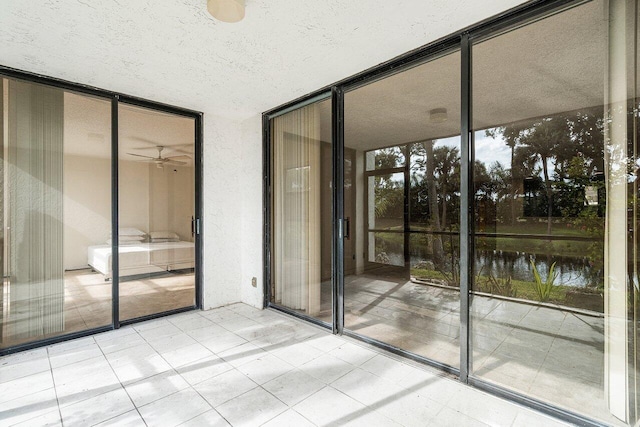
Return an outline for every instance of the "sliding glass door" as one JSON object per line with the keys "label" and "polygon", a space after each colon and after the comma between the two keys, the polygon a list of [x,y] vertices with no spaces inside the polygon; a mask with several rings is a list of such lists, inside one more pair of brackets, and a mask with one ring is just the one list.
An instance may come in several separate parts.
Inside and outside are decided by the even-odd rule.
{"label": "sliding glass door", "polygon": [[[88,254],[95,245],[105,244],[111,232],[111,104],[109,100],[11,78],[0,78],[0,143],[2,160],[0,164],[0,243],[2,281],[0,285],[0,349],[62,335],[110,325],[112,321],[112,285],[89,263]],[[104,255],[111,256],[111,246],[105,246]]]}
{"label": "sliding glass door", "polygon": [[326,99],[302,107],[271,119],[270,163],[273,196],[270,207],[274,220],[271,226],[271,261],[270,302],[324,322],[332,323],[332,187],[331,99]]}
{"label": "sliding glass door", "polygon": [[119,192],[119,224],[118,247],[120,320],[127,320],[194,306],[196,282],[195,277],[196,260],[195,255],[197,226],[195,207],[195,120],[191,117],[185,117],[131,105],[119,104]]}
{"label": "sliding glass door", "polygon": [[344,326],[348,331],[453,367],[459,366],[459,255],[460,139],[459,135],[460,113],[460,52],[455,50],[423,64],[346,92],[344,98],[344,149],[345,167],[344,202],[348,233],[345,237]]}
{"label": "sliding glass door", "polygon": [[613,425],[634,418],[635,405],[637,318],[638,287],[637,264],[637,99],[635,78],[636,5],[630,2],[594,1],[473,44],[473,133],[475,149],[474,171],[475,253],[471,311],[472,374],[482,379]]}
{"label": "sliding glass door", "polygon": [[[198,292],[200,232],[200,142],[201,116],[197,113],[134,99],[128,105],[124,96],[33,76],[8,70],[8,76],[0,76],[0,286],[0,354],[6,353],[110,329],[120,324],[198,306]],[[114,223],[120,226],[114,234]]]}
{"label": "sliding glass door", "polygon": [[[309,107],[270,113],[270,166],[266,178],[270,201],[271,240],[265,255],[270,260],[271,304],[325,320],[337,331],[459,374],[461,380],[583,424],[600,423],[617,426],[639,425],[640,343],[639,215],[640,117],[638,58],[640,5],[636,0],[596,0],[581,2],[542,2],[539,13],[527,6],[519,23],[516,15],[477,27],[332,86],[332,113],[323,119],[333,130],[314,134],[305,119],[295,119],[295,151],[333,135],[333,155],[298,156],[292,164],[282,160],[296,152],[275,142],[283,133],[277,121],[284,116],[294,117]],[[318,187],[310,177],[297,187],[320,199],[322,207],[311,209],[313,197],[293,199],[281,174],[292,169],[330,171],[334,174],[322,172]],[[293,283],[298,295],[322,295],[324,308],[333,302],[333,315],[282,298],[287,283]],[[327,265],[320,277],[308,275],[313,263]],[[298,250],[287,253],[277,245],[292,241]],[[318,241],[308,228],[320,224]],[[311,252],[315,244],[335,252]],[[295,265],[297,274],[282,275]],[[316,222],[311,212],[326,216]]]}

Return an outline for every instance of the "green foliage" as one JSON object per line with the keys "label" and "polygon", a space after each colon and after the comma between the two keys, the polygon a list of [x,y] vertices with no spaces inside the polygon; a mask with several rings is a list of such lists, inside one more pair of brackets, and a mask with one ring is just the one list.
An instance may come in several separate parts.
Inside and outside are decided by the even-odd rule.
{"label": "green foliage", "polygon": [[[502,296],[512,297],[532,301],[539,300],[538,296],[530,281],[525,281],[509,278],[495,278],[495,282],[491,282],[490,276],[483,275],[481,270],[475,277],[473,286],[474,290]],[[547,302],[553,302],[561,305],[594,311],[602,313],[603,309],[602,293],[592,289],[567,286],[561,284],[552,286]],[[411,276],[417,279],[427,281],[433,281],[444,284],[449,284],[449,277],[440,271],[420,266],[411,269]],[[640,293],[632,293],[639,296]]]}
{"label": "green foliage", "polygon": [[374,190],[375,198],[375,203],[374,207],[375,213],[377,219],[384,218],[402,218],[403,213],[404,193],[400,184],[389,179],[384,176],[374,178],[376,181]]}
{"label": "green foliage", "polygon": [[480,280],[480,276],[476,281],[476,285],[479,291],[513,298],[517,297],[517,289],[514,285],[511,276],[503,277],[496,277],[490,274],[484,281]]}
{"label": "green foliage", "polygon": [[551,295],[554,286],[554,282],[557,276],[558,275],[554,275],[554,271],[556,263],[555,262],[550,266],[549,272],[547,276],[546,281],[542,281],[541,277],[533,260],[530,260],[535,281],[533,282],[536,295],[539,301],[544,302],[548,301]]}

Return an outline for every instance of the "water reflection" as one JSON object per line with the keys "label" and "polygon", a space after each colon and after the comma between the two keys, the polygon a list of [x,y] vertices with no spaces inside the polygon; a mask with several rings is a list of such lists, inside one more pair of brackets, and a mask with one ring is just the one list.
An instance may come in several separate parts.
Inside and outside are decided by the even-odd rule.
{"label": "water reflection", "polygon": [[[499,277],[510,277],[514,280],[527,281],[534,281],[533,269],[529,261],[533,261],[543,280],[547,279],[548,273],[552,264],[555,264],[554,273],[556,286],[562,285],[582,288],[598,286],[602,279],[602,271],[594,268],[588,257],[578,258],[553,255],[549,256],[543,256],[522,252],[510,252],[495,250],[476,252],[475,256],[474,269],[476,275]],[[412,248],[411,265],[413,269],[435,268],[428,253],[422,248]],[[389,265],[404,265],[404,252],[397,252],[383,252]]]}

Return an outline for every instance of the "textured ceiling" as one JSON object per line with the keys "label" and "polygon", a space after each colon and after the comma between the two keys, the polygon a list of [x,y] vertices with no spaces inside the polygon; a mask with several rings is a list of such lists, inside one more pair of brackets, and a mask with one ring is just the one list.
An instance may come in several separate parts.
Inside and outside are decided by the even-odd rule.
{"label": "textured ceiling", "polygon": [[[607,28],[602,0],[596,0],[473,45],[472,71],[473,129],[484,129],[518,121],[604,105],[604,86],[607,49]],[[460,134],[460,52],[456,52],[349,92],[345,96],[345,145],[352,148],[364,150],[429,139],[436,139]],[[435,123],[429,119],[429,111],[436,108],[447,108],[448,117],[445,122]]]}
{"label": "textured ceiling", "polygon": [[0,0],[0,64],[121,92],[154,100],[238,119],[251,116],[389,59],[519,4],[522,0],[495,0],[484,2],[469,0],[322,0],[246,0],[246,18],[238,24],[227,24],[216,21],[206,12],[206,0],[52,0],[30,1]]}

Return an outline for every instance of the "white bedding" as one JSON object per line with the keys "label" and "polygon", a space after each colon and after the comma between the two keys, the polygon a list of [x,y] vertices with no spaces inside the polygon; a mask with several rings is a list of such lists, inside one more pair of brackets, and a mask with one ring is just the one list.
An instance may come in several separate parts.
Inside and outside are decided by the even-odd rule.
{"label": "white bedding", "polygon": [[[169,271],[178,269],[195,268],[195,259],[194,242],[188,242],[180,241],[178,242],[146,243],[131,244],[119,246],[119,263],[120,277],[155,272]],[[111,245],[88,246],[88,264],[101,273],[108,279],[111,277],[112,265]]]}

